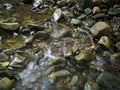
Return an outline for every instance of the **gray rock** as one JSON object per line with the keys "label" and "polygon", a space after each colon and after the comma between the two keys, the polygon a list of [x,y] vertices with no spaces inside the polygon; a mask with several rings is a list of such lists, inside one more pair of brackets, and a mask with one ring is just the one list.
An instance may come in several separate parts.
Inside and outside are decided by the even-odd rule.
{"label": "gray rock", "polygon": [[97,14],[92,17],[96,19],[98,18],[101,18],[106,17],[105,13],[99,13],[101,14]]}
{"label": "gray rock", "polygon": [[113,65],[120,65],[120,53],[113,53],[115,54],[111,55],[110,60]]}
{"label": "gray rock", "polygon": [[99,37],[104,35],[108,35],[111,30],[111,29],[110,25],[105,22],[97,22],[94,26],[90,28],[91,33],[95,36]]}
{"label": "gray rock", "polygon": [[74,75],[72,78],[71,83],[70,81],[69,86],[73,86],[77,83],[78,79],[79,79],[77,75]]}
{"label": "gray rock", "polygon": [[91,62],[92,60],[95,56],[95,52],[92,50],[88,50],[90,49],[86,50],[81,50],[80,54],[76,55],[75,58],[76,62],[80,65],[85,65]]}
{"label": "gray rock", "polygon": [[90,8],[86,8],[84,11],[86,15],[87,15],[91,14],[92,10]]}
{"label": "gray rock", "polygon": [[38,31],[37,33],[37,37],[40,39],[44,39],[49,37],[51,32],[51,30],[50,29],[46,29],[42,31]]}
{"label": "gray rock", "polygon": [[56,20],[56,22],[62,17],[62,13],[63,14],[61,9],[56,9],[54,13],[53,14],[53,18],[55,22]]}
{"label": "gray rock", "polygon": [[34,22],[30,24],[29,23],[29,27],[33,28],[31,29],[39,30],[43,30],[44,28],[44,23],[38,22]]}
{"label": "gray rock", "polygon": [[52,76],[55,75],[57,77],[65,77],[70,75],[70,72],[67,70],[62,70],[55,72],[51,74]]}
{"label": "gray rock", "polygon": [[74,17],[74,14],[70,11],[63,11],[63,14],[65,18],[66,19]]}
{"label": "gray rock", "polygon": [[0,23],[0,28],[7,30],[16,30],[20,27],[19,23]]}
{"label": "gray rock", "polygon": [[101,74],[97,77],[97,82],[100,86],[105,87],[102,89],[106,88],[106,90],[119,90],[120,88],[119,83],[120,85],[120,78],[111,74],[107,72],[105,72]]}
{"label": "gray rock", "polygon": [[120,16],[120,8],[110,8],[108,12],[108,14],[112,15],[116,15]]}
{"label": "gray rock", "polygon": [[5,61],[9,59],[9,58],[6,54],[2,53],[0,55],[0,61]]}
{"label": "gray rock", "polygon": [[12,90],[13,87],[14,89],[14,85],[13,81],[6,77],[4,77],[4,78],[0,80],[0,90]]}
{"label": "gray rock", "polygon": [[85,85],[84,90],[99,90],[99,88],[98,84],[92,81],[88,81]]}
{"label": "gray rock", "polygon": [[79,19],[72,18],[70,22],[70,23],[74,25],[78,25],[82,23],[81,22]]}
{"label": "gray rock", "polygon": [[61,64],[65,63],[65,59],[61,57],[58,57],[54,59],[50,59],[48,63],[50,64],[48,65],[55,65],[59,64],[63,63]]}
{"label": "gray rock", "polygon": [[120,41],[118,42],[117,42],[115,46],[116,46],[119,51],[120,51]]}
{"label": "gray rock", "polygon": [[102,36],[98,42],[98,43],[103,45],[108,48],[112,47],[111,46],[111,42],[110,39],[106,36]]}
{"label": "gray rock", "polygon": [[67,0],[58,0],[57,3],[58,5],[63,6],[67,4]]}

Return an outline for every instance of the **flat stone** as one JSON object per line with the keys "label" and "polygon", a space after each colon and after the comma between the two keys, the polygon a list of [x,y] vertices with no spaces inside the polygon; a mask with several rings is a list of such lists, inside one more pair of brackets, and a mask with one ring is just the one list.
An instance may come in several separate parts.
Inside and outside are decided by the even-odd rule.
{"label": "flat stone", "polygon": [[111,30],[111,29],[110,25],[105,22],[97,22],[94,26],[90,28],[91,33],[95,36],[99,37],[104,35],[108,35]]}
{"label": "flat stone", "polygon": [[116,15],[120,16],[120,8],[110,8],[108,12],[108,14],[112,15]]}
{"label": "flat stone", "polygon": [[0,28],[7,30],[16,30],[20,27],[19,23],[0,23]]}

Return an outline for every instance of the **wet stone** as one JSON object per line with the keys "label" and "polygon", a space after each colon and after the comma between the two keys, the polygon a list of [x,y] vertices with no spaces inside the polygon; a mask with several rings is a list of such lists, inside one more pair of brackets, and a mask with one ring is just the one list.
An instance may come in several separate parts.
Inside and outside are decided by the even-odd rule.
{"label": "wet stone", "polygon": [[30,24],[27,26],[31,27],[31,29],[39,30],[43,30],[45,27],[44,28],[44,23],[38,22],[34,22]]}
{"label": "wet stone", "polygon": [[12,90],[13,87],[14,89],[14,85],[13,81],[6,77],[4,77],[4,78],[0,80],[0,90]]}
{"label": "wet stone", "polygon": [[110,25],[105,22],[97,22],[94,26],[90,28],[91,33],[95,36],[99,37],[107,34],[108,35],[111,30],[111,29]]}
{"label": "wet stone", "polygon": [[5,61],[9,60],[9,58],[6,54],[2,53],[0,55],[0,61]]}
{"label": "wet stone", "polygon": [[55,66],[51,66],[45,71],[45,75],[46,73],[47,75],[51,73],[55,70]]}
{"label": "wet stone", "polygon": [[62,16],[62,10],[60,9],[56,9],[54,13],[53,12],[53,17],[54,21],[58,21]]}
{"label": "wet stone", "polygon": [[70,23],[74,25],[78,25],[82,23],[81,22],[79,19],[72,18],[70,22]]}
{"label": "wet stone", "polygon": [[67,70],[61,70],[50,74],[50,76],[54,78],[55,77],[59,77],[57,78],[62,77],[66,77],[70,75],[71,75],[69,71]]}
{"label": "wet stone", "polygon": [[23,63],[26,59],[26,57],[21,55],[16,55],[10,64],[10,66],[17,66],[19,63]]}
{"label": "wet stone", "polygon": [[120,65],[120,53],[115,53],[111,55],[110,60],[113,65]]}
{"label": "wet stone", "polygon": [[86,65],[91,62],[94,57],[95,59],[95,52],[91,50],[81,50],[80,55],[79,53],[76,57],[75,55],[75,59],[77,63],[77,64],[82,65]]}
{"label": "wet stone", "polygon": [[120,41],[118,42],[117,42],[115,46],[117,47],[118,51],[120,51]]}
{"label": "wet stone", "polygon": [[49,61],[49,65],[54,65],[58,64],[65,63],[65,59],[61,57],[57,57],[59,58],[51,59]]}
{"label": "wet stone", "polygon": [[95,6],[94,8],[93,6],[92,12],[93,14],[100,13],[100,11],[101,11],[99,7]]}
{"label": "wet stone", "polygon": [[120,16],[120,9],[118,8],[110,8],[108,12],[108,14],[112,15],[116,15]]}
{"label": "wet stone", "polygon": [[72,12],[68,11],[63,11],[63,14],[65,18],[66,19],[74,17],[74,14]]}
{"label": "wet stone", "polygon": [[87,15],[91,14],[92,10],[90,8],[86,8],[84,11],[86,15]]}
{"label": "wet stone", "polygon": [[107,72],[103,72],[105,73],[100,74],[97,79],[97,83],[102,87],[104,88],[102,89],[111,90],[116,90],[114,89],[119,90],[120,88],[119,86],[120,82],[120,78],[116,76],[115,76],[112,74]]}
{"label": "wet stone", "polygon": [[111,42],[110,39],[106,36],[102,36],[98,42],[98,43],[103,45],[108,48],[112,47],[111,46]]}
{"label": "wet stone", "polygon": [[19,23],[0,23],[0,28],[7,30],[15,30],[19,29],[20,26]]}
{"label": "wet stone", "polygon": [[99,18],[97,19],[102,18],[107,16],[103,13],[98,13],[100,14],[96,14],[92,17],[96,19]]}
{"label": "wet stone", "polygon": [[84,90],[99,90],[99,86],[97,85],[98,84],[92,81],[88,81],[85,85]]}
{"label": "wet stone", "polygon": [[70,81],[69,86],[73,86],[77,83],[78,79],[78,76],[76,75],[75,74],[72,78],[71,83]]}
{"label": "wet stone", "polygon": [[49,37],[51,32],[51,30],[49,29],[45,29],[47,30],[39,31],[38,30],[37,35],[38,39],[44,39]]}
{"label": "wet stone", "polygon": [[0,46],[1,47],[5,49],[7,49],[11,50],[20,48],[24,46],[24,42],[23,38],[16,39],[14,38],[8,38],[10,39],[5,39],[1,45]]}

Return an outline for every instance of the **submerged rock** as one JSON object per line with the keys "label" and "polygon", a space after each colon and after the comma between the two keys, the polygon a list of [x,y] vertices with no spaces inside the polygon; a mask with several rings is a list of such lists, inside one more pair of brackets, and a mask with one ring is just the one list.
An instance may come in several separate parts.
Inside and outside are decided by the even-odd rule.
{"label": "submerged rock", "polygon": [[9,59],[9,57],[5,54],[1,53],[0,56],[0,61],[5,61]]}
{"label": "submerged rock", "polygon": [[0,80],[0,90],[12,90],[13,87],[14,89],[14,85],[13,81],[6,77],[4,77],[4,78]]}
{"label": "submerged rock", "polygon": [[20,27],[19,23],[0,23],[0,28],[7,30],[16,30]]}
{"label": "submerged rock", "polygon": [[116,46],[119,51],[120,51],[120,41],[118,42],[117,42],[115,46]]}
{"label": "submerged rock", "polygon": [[85,85],[84,90],[99,90],[99,86],[97,85],[98,84],[92,81],[88,81]]}
{"label": "submerged rock", "polygon": [[76,56],[75,57],[76,62],[80,65],[86,65],[91,62],[94,57],[95,59],[95,52],[91,50],[83,50],[80,52],[81,53]]}
{"label": "submerged rock", "polygon": [[105,35],[108,35],[111,30],[111,29],[110,25],[105,22],[98,22],[91,28],[90,29],[91,33],[95,36],[97,37]]}
{"label": "submerged rock", "polygon": [[111,55],[110,60],[113,65],[120,65],[120,53],[113,53],[115,54]]}
{"label": "submerged rock", "polygon": [[108,14],[112,15],[116,15],[120,16],[120,8],[110,8],[108,12]]}
{"label": "submerged rock", "polygon": [[97,83],[103,88],[101,89],[110,90],[119,90],[120,88],[120,84],[119,86],[120,82],[120,78],[111,74],[107,72],[103,72],[105,73],[100,74],[97,79]]}
{"label": "submerged rock", "polygon": [[0,46],[1,47],[4,49],[7,49],[12,50],[20,48],[24,46],[24,40],[21,38],[17,39],[13,38],[8,38],[10,39],[5,39],[1,45]]}

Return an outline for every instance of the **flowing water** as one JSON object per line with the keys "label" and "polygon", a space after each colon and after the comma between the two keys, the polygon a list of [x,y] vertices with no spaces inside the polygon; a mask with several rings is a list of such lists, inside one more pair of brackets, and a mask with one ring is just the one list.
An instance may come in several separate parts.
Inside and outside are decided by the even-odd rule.
{"label": "flowing water", "polygon": [[[52,31],[51,36],[52,39],[49,44],[45,46],[44,51],[44,57],[43,57],[37,61],[33,61],[28,64],[27,68],[26,68],[21,72],[19,74],[21,81],[22,82],[18,83],[18,86],[17,86],[19,90],[22,90],[20,89],[25,90],[23,89],[28,90],[59,90],[58,86],[54,84],[55,85],[53,85],[51,80],[48,74],[47,76],[45,71],[47,67],[48,68],[49,65],[51,61],[52,60],[56,59],[60,57],[60,55],[65,56],[66,54],[66,42],[62,37],[60,42],[59,40],[59,36],[58,38],[59,34],[58,35],[59,31],[60,30],[53,29],[53,33]],[[36,84],[38,84],[37,89],[36,88]]]}

